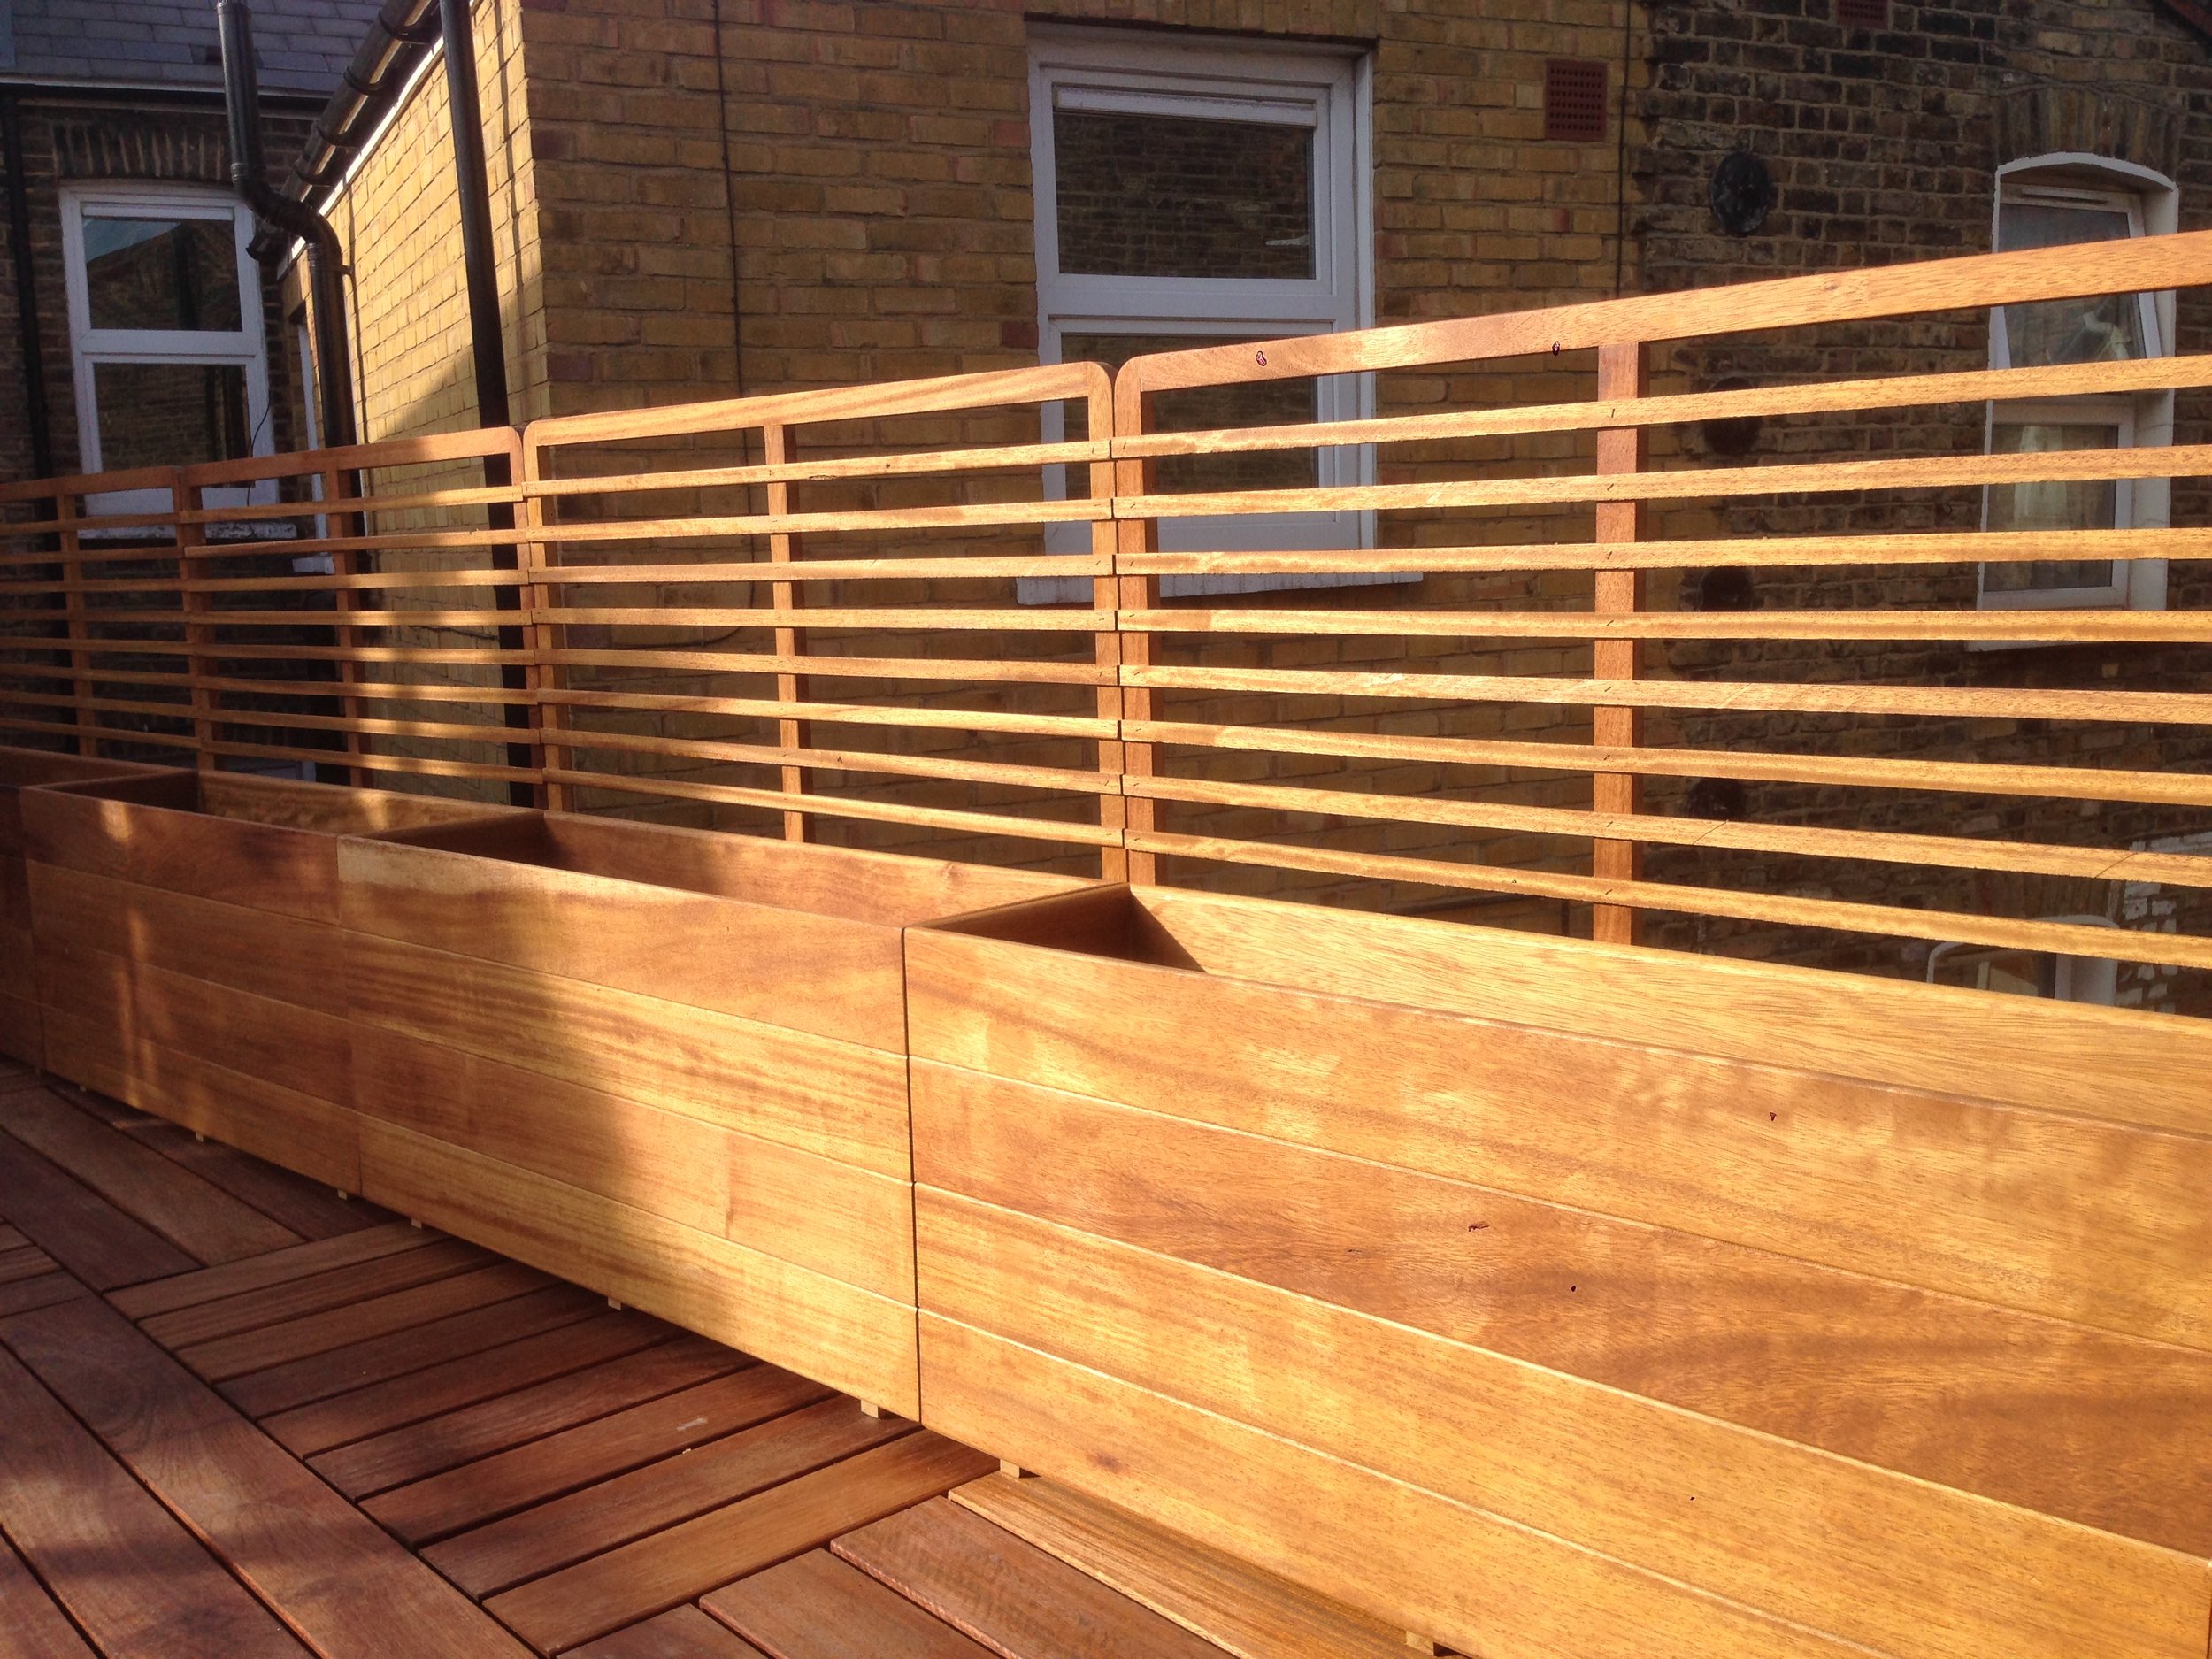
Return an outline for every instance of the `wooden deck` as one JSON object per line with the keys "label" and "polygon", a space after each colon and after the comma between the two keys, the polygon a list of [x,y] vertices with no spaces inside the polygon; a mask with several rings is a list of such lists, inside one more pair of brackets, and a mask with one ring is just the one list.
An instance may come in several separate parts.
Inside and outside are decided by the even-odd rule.
{"label": "wooden deck", "polygon": [[980,1454],[787,1372],[106,1100],[0,1064],[0,1659],[472,1658],[575,1652],[603,1659],[1143,1659],[1276,1653],[1402,1656],[1403,1635],[1036,1479],[1011,1479]]}

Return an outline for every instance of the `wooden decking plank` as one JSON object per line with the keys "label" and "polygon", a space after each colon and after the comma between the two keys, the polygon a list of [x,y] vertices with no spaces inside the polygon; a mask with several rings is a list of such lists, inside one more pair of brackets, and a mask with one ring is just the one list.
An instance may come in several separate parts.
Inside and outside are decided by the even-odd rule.
{"label": "wooden decking plank", "polygon": [[698,1604],[773,1659],[847,1659],[860,1654],[874,1659],[987,1659],[989,1650],[868,1575],[818,1548],[708,1594]]}
{"label": "wooden decking plank", "polygon": [[103,1291],[188,1271],[203,1264],[99,1196],[15,1138],[0,1133],[0,1214],[93,1289]]}
{"label": "wooden decking plank", "polygon": [[522,1647],[111,1310],[88,1299],[21,1316],[0,1325],[0,1340],[114,1450],[138,1479],[209,1545],[325,1659],[524,1659]]}
{"label": "wooden decking plank", "polygon": [[[693,1606],[686,1605],[618,1632],[574,1652],[575,1659],[763,1659],[760,1651]],[[861,1644],[843,1650],[848,1655],[891,1659],[878,1648]]]}
{"label": "wooden decking plank", "polygon": [[0,1659],[98,1659],[59,1607],[4,1539],[0,1540]]}
{"label": "wooden decking plank", "polygon": [[127,1134],[309,1240],[335,1237],[396,1220],[391,1212],[358,1198],[342,1198],[329,1187],[222,1142],[203,1139],[179,1125],[158,1119],[125,1127]]}
{"label": "wooden decking plank", "polygon": [[[0,1526],[104,1659],[303,1659],[303,1649],[272,1617],[13,1356],[0,1351]],[[74,1308],[104,1311],[91,1297],[19,1317],[29,1320]],[[1,1336],[18,1322],[0,1324]]]}
{"label": "wooden decking plank", "polygon": [[358,1499],[521,1444],[737,1369],[748,1359],[697,1337],[671,1333],[656,1319],[627,1310],[595,1315],[572,1326],[523,1340],[476,1358],[469,1357],[265,1420],[262,1426],[349,1495]]}
{"label": "wooden decking plank", "polygon": [[956,1490],[951,1500],[1243,1659],[1261,1659],[1288,1651],[1315,1659],[1403,1659],[1404,1632],[1198,1542],[1166,1532],[1051,1480],[1012,1478],[1002,1472]]}
{"label": "wooden decking plank", "polygon": [[990,1471],[994,1460],[925,1429],[494,1597],[487,1608],[546,1652],[559,1652],[649,1617]]}
{"label": "wooden decking plank", "polygon": [[835,1554],[1009,1659],[1218,1659],[1223,1649],[949,1500],[937,1500],[895,1514],[834,1541]]}
{"label": "wooden decking plank", "polygon": [[609,1414],[373,1497],[363,1506],[371,1516],[409,1543],[421,1545],[526,1509],[821,1400],[832,1391],[773,1366],[757,1365]]}
{"label": "wooden decking plank", "polygon": [[81,1280],[64,1271],[53,1271],[0,1286],[0,1317],[29,1310],[73,1297],[91,1294]]}
{"label": "wooden decking plank", "polygon": [[22,1233],[11,1225],[0,1223],[0,1249],[11,1249],[20,1247],[28,1241]]}
{"label": "wooden decking plank", "polygon": [[415,1227],[403,1221],[382,1225],[339,1238],[306,1242],[259,1257],[183,1273],[116,1291],[110,1299],[126,1316],[137,1319],[401,1252],[426,1247],[448,1236],[434,1230]]}
{"label": "wooden decking plank", "polygon": [[249,1416],[260,1417],[409,1374],[529,1335],[578,1323],[602,1305],[599,1298],[571,1286],[557,1284],[513,1298],[234,1379],[221,1385],[221,1392]]}
{"label": "wooden decking plank", "polygon": [[55,1271],[57,1265],[51,1257],[35,1247],[27,1245],[0,1253],[0,1286]]}
{"label": "wooden decking plank", "polygon": [[208,1381],[221,1382],[405,1330],[458,1313],[481,1308],[546,1286],[553,1281],[538,1271],[515,1263],[495,1262],[459,1274],[324,1309],[275,1324],[176,1349],[180,1358]]}
{"label": "wooden decking plank", "polygon": [[410,1250],[144,1317],[138,1322],[151,1338],[174,1351],[303,1318],[328,1310],[349,1308],[387,1294],[492,1265],[499,1258],[460,1240],[446,1239],[423,1248]]}
{"label": "wooden decking plank", "polygon": [[914,1425],[895,1417],[866,1416],[856,1401],[837,1396],[431,1546],[423,1555],[455,1583],[480,1598],[584,1560],[912,1432]]}
{"label": "wooden decking plank", "polygon": [[201,1262],[213,1264],[265,1253],[303,1241],[299,1234],[127,1136],[118,1134],[53,1094],[41,1089],[0,1096],[0,1128],[42,1153],[77,1179]]}

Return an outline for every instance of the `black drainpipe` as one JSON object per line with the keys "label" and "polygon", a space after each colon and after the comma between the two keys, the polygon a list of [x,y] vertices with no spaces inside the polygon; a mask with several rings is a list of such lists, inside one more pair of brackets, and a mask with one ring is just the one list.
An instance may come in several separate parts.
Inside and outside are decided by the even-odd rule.
{"label": "black drainpipe", "polygon": [[[465,273],[480,427],[505,426],[511,418],[493,242],[487,167],[477,81],[470,0],[438,0],[455,157],[457,196],[460,212]],[[486,457],[482,464],[486,486],[502,488],[513,481],[505,457]],[[535,725],[533,710],[525,703],[505,704],[505,722],[511,730],[529,733]],[[520,651],[526,644],[521,626],[502,624],[496,634],[502,652]],[[493,589],[496,609],[519,611],[521,595],[514,584],[503,584]],[[487,509],[490,528],[511,530],[516,526],[512,508],[496,503]],[[526,689],[528,676],[520,665],[503,664],[502,681],[504,689]],[[491,552],[495,569],[518,569],[516,547],[495,544]],[[534,759],[526,742],[509,745],[509,764],[526,768]],[[534,804],[536,794],[527,784],[511,783],[509,795],[518,804]]]}
{"label": "black drainpipe", "polygon": [[326,444],[346,447],[357,442],[352,396],[353,383],[345,318],[343,248],[330,223],[311,207],[279,193],[268,184],[264,172],[257,74],[252,47],[250,12],[244,0],[217,0],[230,140],[230,170],[234,189],[261,220],[300,239],[306,246],[317,348],[321,427]]}
{"label": "black drainpipe", "polygon": [[30,243],[31,229],[19,104],[13,93],[0,94],[0,162],[7,174],[8,231],[14,270],[26,413],[34,478],[50,478],[55,472],[48,392],[43,364],[35,268]]}

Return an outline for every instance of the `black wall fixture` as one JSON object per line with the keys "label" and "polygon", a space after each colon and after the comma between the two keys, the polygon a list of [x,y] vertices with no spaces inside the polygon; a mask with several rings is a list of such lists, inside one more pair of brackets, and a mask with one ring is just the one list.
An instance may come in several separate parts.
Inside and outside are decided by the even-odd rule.
{"label": "black wall fixture", "polygon": [[1740,612],[1760,609],[1760,601],[1749,571],[1744,567],[1732,565],[1709,568],[1691,573],[1685,580],[1685,603],[1692,610],[1708,612]]}
{"label": "black wall fixture", "polygon": [[1709,194],[1713,213],[1723,229],[1733,235],[1747,236],[1755,233],[1763,224],[1775,202],[1776,192],[1770,169],[1763,159],[1752,152],[1741,150],[1731,152],[1717,164],[1712,174]]}
{"label": "black wall fixture", "polygon": [[1749,817],[1749,793],[1744,782],[1736,779],[1706,778],[1694,780],[1684,796],[1685,816],[1722,821],[1741,821]]}
{"label": "black wall fixture", "polygon": [[[1716,455],[1739,458],[1752,452],[1763,428],[1763,418],[1756,415],[1736,417],[1717,417],[1700,422],[1699,429],[1707,450]],[[1753,382],[1744,376],[1732,375],[1716,381],[1709,389],[1717,393],[1749,390]]]}

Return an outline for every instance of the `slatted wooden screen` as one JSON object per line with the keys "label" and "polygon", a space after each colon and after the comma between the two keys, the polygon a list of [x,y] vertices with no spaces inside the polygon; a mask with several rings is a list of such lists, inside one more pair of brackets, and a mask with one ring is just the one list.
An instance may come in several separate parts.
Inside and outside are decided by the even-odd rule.
{"label": "slatted wooden screen", "polygon": [[[872,848],[1118,872],[1119,827],[1106,371],[1080,365],[538,422],[526,434],[531,535],[543,559],[531,603],[544,687],[546,776],[552,802]],[[1044,438],[1052,420],[1082,435]]]}
{"label": "slatted wooden screen", "polygon": [[81,753],[413,785],[448,793],[487,793],[535,778],[526,742],[531,710],[517,603],[521,582],[512,531],[516,488],[482,484],[485,459],[517,476],[519,436],[501,429],[338,449],[0,486],[0,727],[19,741],[61,740]]}
{"label": "slatted wooden screen", "polygon": [[[2212,452],[2204,443],[1986,454],[1991,409],[2119,403],[2212,386],[2201,337],[2183,355],[1926,374],[1861,366],[1972,359],[1996,306],[2183,288],[2212,275],[2212,238],[2199,234],[1134,358],[1117,379],[1117,488],[1130,859],[1135,875],[1374,902],[1444,908],[1630,939],[1640,914],[1671,918],[1667,940],[1727,949],[1783,929],[1815,930],[1831,956],[1898,971],[1897,940],[2118,957],[2170,969],[2212,967],[2212,938],[2048,919],[2120,890],[2196,894],[2212,884],[2212,857],[2156,847],[2203,830],[2212,798],[2212,619],[2203,489],[2176,483],[2174,527],[1987,531],[1983,503],[2016,487],[2202,479]],[[1977,567],[1990,561],[2171,561],[2170,609],[1986,609],[1977,604]],[[1348,374],[1371,377],[1380,418],[1174,431],[1179,408],[1281,408],[1283,386]],[[1163,597],[1163,586],[1197,578],[1308,585],[1228,599]],[[1271,488],[1248,488],[1224,458],[1272,460]],[[1716,363],[1755,383],[1700,390]],[[2193,399],[2182,430],[2203,434],[2205,403]],[[1345,576],[1401,585],[1314,588]]]}
{"label": "slatted wooden screen", "polygon": [[[890,850],[1213,887],[1911,973],[1934,951],[2101,957],[2151,976],[2212,970],[2204,848],[2212,786],[2206,323],[2185,308],[2178,352],[1985,370],[1992,309],[2185,288],[2212,273],[2212,232],[1137,357],[1118,372],[1070,365],[540,421],[530,428],[206,467],[7,487],[0,731],[119,754],[315,769],[490,794],[526,785],[560,805]],[[2168,572],[2167,607],[1983,608],[1981,576],[2059,561]],[[1993,412],[2032,410],[2046,426],[2087,405],[2135,420],[2132,445],[1991,454]],[[2170,526],[1991,530],[1992,504],[2032,512],[2108,489],[2170,497]],[[1363,377],[1379,414],[1325,425],[1295,417],[1320,375]],[[2183,442],[2151,441],[2172,396]]]}

